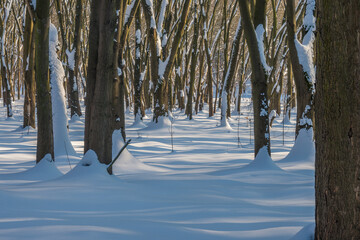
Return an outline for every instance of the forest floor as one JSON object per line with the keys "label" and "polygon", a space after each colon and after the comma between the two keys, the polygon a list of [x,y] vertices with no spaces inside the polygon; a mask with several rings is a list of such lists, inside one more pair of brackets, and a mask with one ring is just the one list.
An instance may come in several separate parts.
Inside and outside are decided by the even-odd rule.
{"label": "forest floor", "polygon": [[[272,159],[258,159],[257,165],[254,160],[251,113],[250,100],[244,98],[240,117],[235,115],[230,119],[228,127],[219,127],[219,113],[210,119],[206,110],[194,116],[194,120],[188,120],[182,111],[174,111],[174,122],[165,121],[155,126],[150,123],[151,113],[144,123],[134,123],[132,112],[127,113],[127,137],[133,140],[114,168],[115,176],[108,175],[104,166],[90,160],[91,164],[78,164],[83,152],[83,137],[84,117],[69,122],[69,136],[78,156],[67,161],[52,163],[43,161],[35,167],[36,139],[36,129],[22,129],[22,100],[14,102],[14,117],[7,120],[4,106],[0,110],[0,239],[53,239],[123,239],[177,240],[226,239],[289,240],[306,225],[310,230],[305,235],[312,232],[314,219],[314,172],[313,153],[309,159],[301,159],[301,153],[308,150],[300,146],[290,160],[284,161],[294,143],[294,112],[290,121],[283,123],[281,117],[275,120],[271,129],[271,141]],[[119,136],[115,136],[115,143],[121,146]],[[171,125],[173,136],[173,152],[171,142]]]}

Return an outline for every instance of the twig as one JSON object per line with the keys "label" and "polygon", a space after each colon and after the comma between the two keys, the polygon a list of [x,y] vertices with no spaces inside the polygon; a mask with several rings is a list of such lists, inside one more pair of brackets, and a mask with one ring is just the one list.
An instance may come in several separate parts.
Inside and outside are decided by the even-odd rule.
{"label": "twig", "polygon": [[131,140],[130,138],[120,150],[116,157],[114,158],[107,168],[108,173],[111,175],[112,175],[112,166],[116,161],[119,157],[123,151],[129,144],[131,141]]}

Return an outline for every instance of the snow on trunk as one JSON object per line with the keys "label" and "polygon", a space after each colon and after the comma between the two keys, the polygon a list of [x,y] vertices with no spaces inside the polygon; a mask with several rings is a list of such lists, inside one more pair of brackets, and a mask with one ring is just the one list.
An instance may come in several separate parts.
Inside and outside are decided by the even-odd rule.
{"label": "snow on trunk", "polygon": [[255,29],[257,39],[258,47],[260,55],[261,62],[266,74],[269,75],[270,75],[271,70],[272,70],[270,66],[269,67],[266,61],[264,45],[264,36],[265,30],[262,24],[260,24],[256,27],[256,31]]}
{"label": "snow on trunk", "polygon": [[[225,89],[223,89],[221,99],[221,112],[220,127],[222,127],[231,128],[228,122],[227,117],[227,108],[228,104],[227,100],[227,93]],[[226,77],[224,85],[226,84],[227,79]]]}
{"label": "snow on trunk", "polygon": [[131,12],[133,8],[136,1],[137,0],[133,0],[130,4],[131,5],[127,5],[126,8],[125,14],[124,25],[126,25],[128,23],[130,15],[131,15]]}
{"label": "snow on trunk", "polygon": [[63,156],[76,156],[76,152],[73,147],[70,141],[68,134],[68,121],[66,109],[65,91],[63,86],[63,82],[65,77],[65,73],[61,62],[58,58],[57,52],[58,38],[58,33],[56,27],[51,23],[49,33],[49,64],[50,72],[51,94],[52,100],[53,122],[54,144],[54,152],[56,161]]}
{"label": "snow on trunk", "polygon": [[315,19],[314,15],[315,5],[315,0],[307,0],[306,5],[306,9],[303,26],[307,32],[304,37],[302,45],[295,36],[295,45],[297,50],[299,61],[303,68],[304,73],[309,83],[314,84],[315,82],[315,69],[313,61],[313,44],[315,40],[315,36],[314,31],[316,30],[315,25]]}
{"label": "snow on trunk", "polygon": [[161,36],[162,31],[163,27],[163,25],[165,17],[165,11],[168,4],[168,1],[166,0],[162,0],[161,5],[160,13],[159,15],[158,22],[157,26],[159,35]]}

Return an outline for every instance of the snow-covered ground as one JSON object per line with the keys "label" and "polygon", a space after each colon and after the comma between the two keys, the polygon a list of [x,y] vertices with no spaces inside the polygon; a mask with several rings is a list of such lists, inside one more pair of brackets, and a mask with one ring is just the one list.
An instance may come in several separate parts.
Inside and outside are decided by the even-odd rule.
{"label": "snow-covered ground", "polygon": [[[244,98],[241,117],[233,116],[229,121],[230,126],[220,127],[219,112],[212,118],[208,118],[206,109],[189,121],[183,113],[174,110],[173,133],[173,153],[170,136],[171,122],[167,120],[156,126],[150,123],[151,114],[144,121],[147,127],[140,123],[133,124],[132,112],[127,113],[127,136],[133,140],[114,167],[115,176],[108,175],[105,166],[98,163],[94,154],[90,152],[82,159],[84,117],[70,120],[70,139],[79,156],[62,157],[55,165],[45,159],[35,167],[36,131],[32,129],[21,129],[22,119],[22,101],[14,102],[14,118],[6,119],[5,108],[0,108],[0,239],[108,239],[192,240],[205,239],[256,239],[260,240],[309,239],[314,227],[314,174],[312,145],[307,140],[312,136],[304,134],[290,155],[286,158],[294,143],[294,118],[284,124],[281,119],[276,119],[271,130],[272,159],[260,156],[253,162],[253,141],[250,101]],[[114,153],[121,147],[120,134],[114,133]],[[305,226],[304,230],[294,237]]]}

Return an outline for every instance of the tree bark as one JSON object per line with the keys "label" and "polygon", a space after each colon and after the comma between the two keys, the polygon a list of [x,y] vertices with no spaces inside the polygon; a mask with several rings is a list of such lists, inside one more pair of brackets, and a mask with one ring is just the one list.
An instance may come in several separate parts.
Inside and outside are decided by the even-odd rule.
{"label": "tree bark", "polygon": [[316,38],[317,54],[316,88],[317,88],[315,103],[316,113],[316,168],[315,172],[316,178],[315,184],[316,194],[316,227],[315,240],[340,239],[360,239],[360,152],[360,26],[360,2],[356,0],[329,1],[319,0],[317,4],[317,34]]}
{"label": "tree bark", "polygon": [[35,45],[33,37],[34,37],[34,32],[33,30],[34,26],[33,21],[30,16],[29,11],[26,11],[25,26],[24,32],[23,53],[23,66],[25,90],[24,105],[23,127],[32,126],[30,127],[35,128],[35,108],[36,104],[35,99],[35,93],[36,89],[35,82],[35,71],[34,67],[35,59]]}
{"label": "tree bark", "polygon": [[35,75],[36,79],[36,88],[37,118],[38,124],[37,147],[36,162],[39,162],[45,155],[50,153],[54,160],[54,144],[53,133],[52,112],[52,108],[50,88],[49,67],[49,33],[50,19],[49,15],[50,7],[50,0],[37,0],[36,4],[35,21],[35,65],[36,71]]}
{"label": "tree bark", "polygon": [[87,87],[87,95],[85,135],[85,152],[90,149],[94,150],[98,156],[99,162],[109,164],[112,160],[112,113],[111,109],[112,99],[112,87],[114,75],[113,60],[113,50],[116,22],[115,1],[109,0],[93,0],[91,4],[91,17],[90,24],[89,47],[90,48],[89,57]]}
{"label": "tree bark", "polygon": [[90,128],[91,116],[93,105],[92,107],[94,93],[95,89],[96,78],[98,55],[99,33],[99,20],[100,22],[98,10],[100,6],[101,1],[97,1],[91,1],[91,6],[90,21],[89,40],[88,38],[89,46],[88,63],[86,83],[86,94],[85,103],[86,107],[85,112],[85,120],[84,143],[84,154],[90,149]]}

